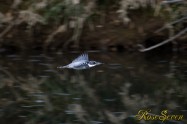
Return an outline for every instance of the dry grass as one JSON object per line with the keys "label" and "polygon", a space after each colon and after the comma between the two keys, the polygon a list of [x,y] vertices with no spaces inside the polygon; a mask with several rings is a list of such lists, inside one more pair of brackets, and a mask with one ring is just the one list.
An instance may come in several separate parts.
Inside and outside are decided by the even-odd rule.
{"label": "dry grass", "polygon": [[[137,10],[137,9],[150,7],[155,10],[155,16],[159,15],[166,19],[167,26],[171,22],[186,17],[186,1],[179,2],[181,3],[176,2],[171,4],[166,1],[152,0],[123,0],[117,1],[111,4],[108,2],[100,4],[94,0],[90,1],[70,0],[61,0],[63,1],[55,0],[46,1],[48,0],[31,1],[15,0],[13,3],[9,3],[0,14],[0,26],[2,29],[0,33],[1,43],[3,43],[7,35],[13,33],[15,28],[23,24],[27,24],[27,29],[31,31],[38,25],[42,25],[46,26],[53,27],[48,30],[46,35],[42,42],[44,49],[54,43],[54,38],[59,35],[67,35],[66,32],[71,32],[71,36],[68,39],[61,41],[65,48],[72,43],[76,46],[79,46],[80,42],[80,38],[85,25],[89,25],[90,30],[93,30],[94,24],[91,19],[93,15],[97,15],[104,16],[100,18],[104,18],[105,14],[101,14],[104,12],[98,8],[111,8],[115,5],[115,10],[118,18],[124,25],[128,25],[132,21],[129,16],[129,11],[133,10]],[[170,38],[174,33],[174,28],[170,29]],[[182,25],[183,21],[177,22]],[[111,11],[110,9],[104,11],[107,11]],[[103,5],[105,7],[99,7]],[[95,21],[100,20],[99,18]]]}

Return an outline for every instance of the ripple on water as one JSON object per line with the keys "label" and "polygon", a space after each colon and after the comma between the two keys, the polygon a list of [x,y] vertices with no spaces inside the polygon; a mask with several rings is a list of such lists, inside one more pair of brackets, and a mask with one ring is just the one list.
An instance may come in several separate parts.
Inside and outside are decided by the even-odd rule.
{"label": "ripple on water", "polygon": [[100,124],[104,122],[98,121],[90,121],[91,124]]}
{"label": "ripple on water", "polygon": [[157,61],[157,63],[168,63],[170,61],[164,60],[161,60]]}
{"label": "ripple on water", "polygon": [[74,100],[81,100],[82,98],[77,97],[75,98],[71,98]]}
{"label": "ripple on water", "polygon": [[28,62],[40,62],[42,60],[36,59],[29,59]]}
{"label": "ripple on water", "polygon": [[51,69],[46,69],[48,70],[44,70],[42,71],[49,72],[55,72],[55,71]]}
{"label": "ripple on water", "polygon": [[66,96],[70,96],[72,94],[66,93],[52,93],[55,95]]}
{"label": "ripple on water", "polygon": [[50,78],[52,76],[46,75],[40,75],[37,77],[44,78]]}
{"label": "ripple on water", "polygon": [[19,57],[21,56],[14,54],[10,54],[12,55],[7,55],[8,58],[14,58]]}
{"label": "ripple on water", "polygon": [[[4,66],[3,69],[8,70],[10,68],[8,66]],[[0,67],[1,70],[3,68],[1,67]]]}
{"label": "ripple on water", "polygon": [[114,63],[112,64],[107,64],[108,68],[113,69],[118,69],[122,67],[122,64]]}
{"label": "ripple on water", "polygon": [[22,61],[24,59],[17,57],[16,58],[12,58],[13,61]]}
{"label": "ripple on water", "polygon": [[39,65],[48,66],[52,66],[52,64],[48,63],[39,63]]}
{"label": "ripple on water", "polygon": [[29,117],[24,115],[20,115],[17,117],[24,118]]}
{"label": "ripple on water", "polygon": [[32,55],[34,56],[29,56],[29,58],[43,58],[43,56],[39,55]]}
{"label": "ripple on water", "polygon": [[12,55],[8,55],[5,57],[12,59],[10,60],[17,61],[22,60],[24,59],[19,56],[20,55],[13,54]]}
{"label": "ripple on water", "polygon": [[43,100],[35,100],[35,103],[45,103],[45,101]]}
{"label": "ripple on water", "polygon": [[33,92],[28,96],[42,96],[47,95],[45,93],[41,92]]}
{"label": "ripple on water", "polygon": [[65,110],[64,112],[69,115],[74,115],[75,113],[75,111],[71,110]]}
{"label": "ripple on water", "polygon": [[7,49],[1,48],[0,47],[0,52],[5,52],[6,50]]}
{"label": "ripple on water", "polygon": [[116,101],[116,99],[102,99],[107,102],[111,102]]}
{"label": "ripple on water", "polygon": [[41,104],[37,105],[33,104],[35,105],[23,105],[20,107],[25,108],[31,108],[40,107],[44,107],[46,105],[42,104],[44,105]]}

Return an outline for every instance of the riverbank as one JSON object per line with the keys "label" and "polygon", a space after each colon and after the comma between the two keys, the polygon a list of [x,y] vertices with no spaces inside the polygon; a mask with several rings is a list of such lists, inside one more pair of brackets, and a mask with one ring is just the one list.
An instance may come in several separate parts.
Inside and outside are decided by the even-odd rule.
{"label": "riverbank", "polygon": [[[45,51],[57,51],[80,50],[84,51],[87,50],[92,50],[111,51],[115,52],[132,51],[138,51],[140,44],[145,46],[146,48],[152,46],[161,42],[171,37],[171,31],[173,31],[172,35],[174,35],[178,32],[186,27],[185,21],[178,25],[169,25],[177,27],[168,30],[168,26],[165,30],[157,31],[163,28],[168,22],[168,17],[166,17],[167,13],[165,12],[161,14],[155,14],[155,8],[149,7],[140,7],[136,9],[130,10],[129,9],[125,22],[120,16],[119,6],[116,1],[114,5],[110,4],[101,9],[97,9],[104,6],[93,5],[90,3],[88,3],[87,7],[90,7],[90,11],[86,10],[86,12],[76,16],[71,14],[67,17],[59,18],[64,15],[61,15],[55,11],[65,6],[60,4],[54,4],[50,9],[50,6],[45,8],[47,10],[40,10],[34,9],[38,11],[36,12],[32,9],[24,10],[4,9],[5,11],[0,15],[2,20],[0,27],[0,48],[12,51],[30,51],[34,50]],[[174,48],[177,51],[186,51],[187,47],[187,36],[176,37],[175,42],[170,42],[158,49],[168,49],[165,51],[172,51]],[[98,8],[91,11],[95,6]],[[54,17],[56,13],[56,18]],[[38,13],[42,13],[41,15]],[[26,6],[27,4],[23,5]]]}

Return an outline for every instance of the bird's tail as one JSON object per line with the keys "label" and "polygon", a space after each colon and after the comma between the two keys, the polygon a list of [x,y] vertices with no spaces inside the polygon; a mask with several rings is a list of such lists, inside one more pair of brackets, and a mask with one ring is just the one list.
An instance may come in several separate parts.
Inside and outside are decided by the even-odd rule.
{"label": "bird's tail", "polygon": [[61,69],[66,68],[68,68],[68,66],[58,66],[57,68]]}

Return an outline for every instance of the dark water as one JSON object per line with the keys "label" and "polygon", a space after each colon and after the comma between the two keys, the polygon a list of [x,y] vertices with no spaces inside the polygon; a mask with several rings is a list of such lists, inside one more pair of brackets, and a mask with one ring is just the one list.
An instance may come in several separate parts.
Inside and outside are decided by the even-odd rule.
{"label": "dark water", "polygon": [[[104,53],[90,52],[89,56],[91,59],[100,61],[106,64],[91,69],[79,71],[66,69],[58,71],[57,66],[67,64],[81,53],[71,52],[73,53],[53,53],[50,55],[39,54],[31,55],[13,54],[0,56],[0,124],[186,124],[187,108],[187,87],[186,83],[187,79],[187,60],[185,56],[146,56],[143,54],[134,54],[126,53],[122,54],[110,53]],[[161,115],[161,111],[167,110],[168,114],[184,115],[183,121],[170,120],[162,122],[158,120],[152,121],[138,121],[136,117],[139,110],[150,110],[150,114]]]}

